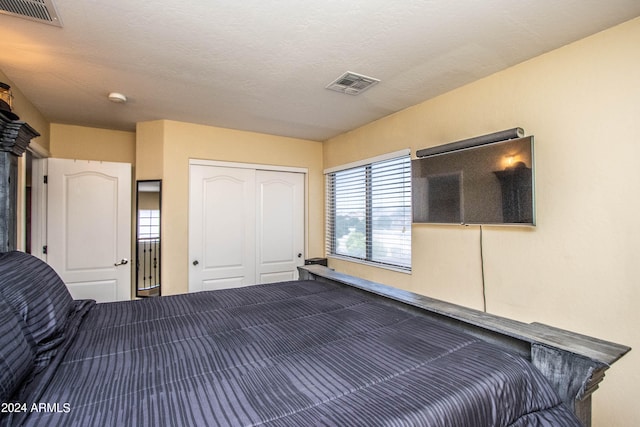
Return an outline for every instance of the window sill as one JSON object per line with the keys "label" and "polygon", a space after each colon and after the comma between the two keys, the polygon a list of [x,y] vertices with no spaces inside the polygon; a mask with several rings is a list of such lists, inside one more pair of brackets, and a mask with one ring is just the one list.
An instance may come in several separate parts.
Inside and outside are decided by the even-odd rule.
{"label": "window sill", "polygon": [[356,258],[345,256],[331,254],[326,256],[329,259],[333,259],[360,264],[392,271],[407,274],[412,274],[411,268],[404,268],[386,264],[374,262]]}

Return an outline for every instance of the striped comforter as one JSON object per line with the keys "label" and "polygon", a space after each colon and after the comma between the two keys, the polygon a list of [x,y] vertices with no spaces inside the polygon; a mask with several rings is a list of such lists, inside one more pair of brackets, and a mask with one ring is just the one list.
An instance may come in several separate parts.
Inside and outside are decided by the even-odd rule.
{"label": "striped comforter", "polygon": [[77,301],[77,314],[68,326],[67,339],[54,360],[21,398],[28,410],[13,416],[10,423],[31,426],[135,426],[139,425],[208,426],[310,426],[314,425],[339,426],[580,426],[574,416],[565,408],[540,373],[525,360],[471,336],[356,289],[314,281],[301,281],[104,304]]}

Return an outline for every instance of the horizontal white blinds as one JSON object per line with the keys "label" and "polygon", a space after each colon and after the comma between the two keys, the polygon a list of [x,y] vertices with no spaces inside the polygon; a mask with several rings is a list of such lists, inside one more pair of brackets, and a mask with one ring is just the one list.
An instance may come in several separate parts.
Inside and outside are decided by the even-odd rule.
{"label": "horizontal white blinds", "polygon": [[327,253],[395,267],[407,270],[411,269],[411,163],[409,154],[403,156],[327,173]]}

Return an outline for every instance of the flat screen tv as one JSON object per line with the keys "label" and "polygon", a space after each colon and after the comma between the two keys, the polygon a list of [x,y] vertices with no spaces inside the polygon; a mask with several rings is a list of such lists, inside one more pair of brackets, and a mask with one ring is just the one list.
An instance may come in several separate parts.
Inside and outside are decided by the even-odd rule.
{"label": "flat screen tv", "polygon": [[412,210],[414,223],[452,224],[496,224],[535,225],[533,136],[519,138],[487,144],[412,160]]}

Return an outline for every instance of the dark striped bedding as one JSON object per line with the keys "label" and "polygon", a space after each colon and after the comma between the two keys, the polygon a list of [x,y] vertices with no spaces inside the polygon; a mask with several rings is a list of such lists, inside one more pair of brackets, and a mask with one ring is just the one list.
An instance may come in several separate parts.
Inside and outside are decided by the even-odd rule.
{"label": "dark striped bedding", "polygon": [[[299,281],[124,302],[79,307],[53,363],[18,398],[29,405],[29,412],[5,419],[5,423],[32,426],[253,426],[474,426],[580,426],[574,416],[565,408],[540,373],[526,361],[478,339],[407,310],[402,310],[379,298],[355,289],[314,281]],[[32,403],[50,405],[41,411],[31,411]]]}

